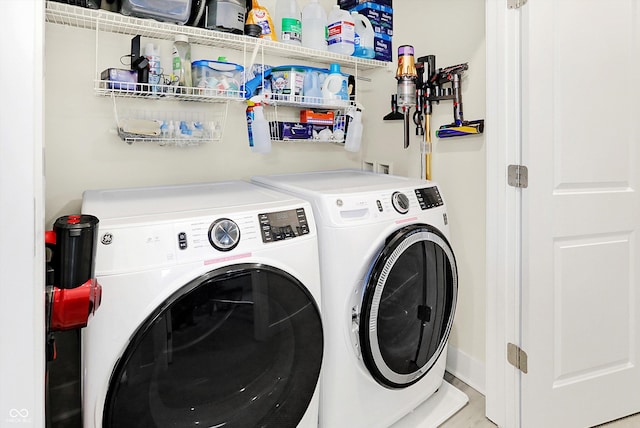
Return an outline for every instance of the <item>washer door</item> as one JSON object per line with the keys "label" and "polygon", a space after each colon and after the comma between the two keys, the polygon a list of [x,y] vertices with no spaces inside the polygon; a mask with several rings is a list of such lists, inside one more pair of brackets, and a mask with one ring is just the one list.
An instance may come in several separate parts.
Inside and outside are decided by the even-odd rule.
{"label": "washer door", "polygon": [[320,314],[316,303],[303,284],[286,272],[267,266],[255,264],[243,264],[213,271],[186,284],[148,317],[131,338],[129,345],[117,363],[111,378],[103,415],[103,427],[218,427],[295,427],[302,418],[313,396],[319,376],[323,352],[323,335]]}
{"label": "washer door", "polygon": [[380,384],[390,388],[403,388],[416,382],[429,371],[445,347],[453,321],[457,292],[457,269],[453,252],[445,237],[435,228],[427,225],[417,224],[402,228],[390,236],[374,262],[366,279],[359,325],[359,336],[364,362],[371,373]]}

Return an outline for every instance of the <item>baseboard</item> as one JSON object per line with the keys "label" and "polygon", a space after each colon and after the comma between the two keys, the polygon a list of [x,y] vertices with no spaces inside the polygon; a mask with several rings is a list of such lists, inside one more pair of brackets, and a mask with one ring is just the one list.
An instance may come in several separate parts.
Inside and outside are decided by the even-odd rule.
{"label": "baseboard", "polygon": [[485,396],[485,363],[473,358],[467,354],[450,345],[449,344],[447,353],[446,370],[460,380]]}

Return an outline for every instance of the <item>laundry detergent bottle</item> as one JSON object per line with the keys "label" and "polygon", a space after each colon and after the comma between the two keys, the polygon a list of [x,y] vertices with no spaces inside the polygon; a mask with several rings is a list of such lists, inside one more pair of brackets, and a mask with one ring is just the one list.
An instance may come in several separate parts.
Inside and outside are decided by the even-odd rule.
{"label": "laundry detergent bottle", "polygon": [[312,0],[302,9],[302,46],[310,48],[325,51],[327,50],[327,16],[323,7],[319,4],[318,0]]}
{"label": "laundry detergent bottle", "polygon": [[275,22],[276,34],[279,41],[286,43],[297,45],[301,45],[302,24],[301,23],[301,13],[296,0],[276,0],[275,13]]}
{"label": "laundry detergent bottle", "polygon": [[352,55],[354,51],[355,25],[350,13],[348,11],[340,9],[339,5],[334,5],[328,17],[328,50],[335,53],[347,55]]}

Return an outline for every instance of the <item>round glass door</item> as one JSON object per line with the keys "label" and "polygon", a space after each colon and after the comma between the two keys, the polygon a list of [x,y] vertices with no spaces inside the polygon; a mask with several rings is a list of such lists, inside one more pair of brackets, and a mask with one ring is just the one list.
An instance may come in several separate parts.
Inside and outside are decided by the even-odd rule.
{"label": "round glass door", "polygon": [[457,294],[457,268],[452,250],[445,238],[437,229],[427,225],[411,225],[398,230],[387,239],[385,246],[374,262],[367,278],[360,315],[359,336],[365,365],[380,384],[390,388],[403,388],[416,382],[429,371],[446,345],[453,321]]}
{"label": "round glass door", "polygon": [[323,335],[320,315],[316,302],[302,283],[287,273],[264,265],[244,264],[213,271],[185,285],[148,317],[132,337],[129,345],[114,369],[105,403],[103,418],[103,427],[274,427],[295,427],[304,415],[316,388],[323,354]]}

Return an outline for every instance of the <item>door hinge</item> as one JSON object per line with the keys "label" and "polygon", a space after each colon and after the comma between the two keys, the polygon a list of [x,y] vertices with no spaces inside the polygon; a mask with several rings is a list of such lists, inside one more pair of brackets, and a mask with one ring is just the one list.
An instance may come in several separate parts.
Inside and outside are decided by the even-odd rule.
{"label": "door hinge", "polygon": [[507,5],[508,9],[517,9],[521,7],[528,2],[526,1],[528,0],[507,0]]}
{"label": "door hinge", "polygon": [[521,371],[526,374],[528,372],[527,363],[528,358],[526,353],[521,348],[514,344],[508,342],[507,347],[507,359],[509,363]]}
{"label": "door hinge", "polygon": [[528,168],[523,165],[508,165],[508,185],[513,187],[520,188],[528,188]]}

